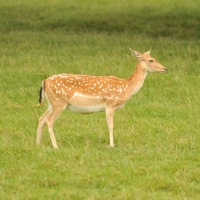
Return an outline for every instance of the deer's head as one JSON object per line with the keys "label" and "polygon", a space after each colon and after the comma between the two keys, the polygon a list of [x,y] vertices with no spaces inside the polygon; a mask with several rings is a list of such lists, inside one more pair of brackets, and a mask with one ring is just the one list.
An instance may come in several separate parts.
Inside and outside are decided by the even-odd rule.
{"label": "deer's head", "polygon": [[145,70],[151,72],[165,72],[167,69],[163,66],[150,55],[150,51],[143,53],[145,54],[140,54],[140,53],[134,50],[130,49],[132,53],[138,60],[139,63],[140,61],[140,66]]}

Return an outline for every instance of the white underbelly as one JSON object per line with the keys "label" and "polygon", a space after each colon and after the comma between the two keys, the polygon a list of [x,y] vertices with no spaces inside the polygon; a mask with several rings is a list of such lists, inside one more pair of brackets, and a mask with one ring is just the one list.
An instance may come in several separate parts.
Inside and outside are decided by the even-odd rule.
{"label": "white underbelly", "polygon": [[98,112],[105,111],[105,105],[101,105],[89,106],[84,106],[78,105],[80,106],[74,105],[69,105],[67,108],[73,112],[78,113],[86,114]]}

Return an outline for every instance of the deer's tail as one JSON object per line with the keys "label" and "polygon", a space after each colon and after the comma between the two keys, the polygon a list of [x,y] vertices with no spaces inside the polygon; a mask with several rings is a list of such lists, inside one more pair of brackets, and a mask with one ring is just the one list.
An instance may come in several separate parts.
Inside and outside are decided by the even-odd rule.
{"label": "deer's tail", "polygon": [[43,101],[44,97],[44,82],[43,80],[42,85],[39,92],[39,105],[41,105]]}

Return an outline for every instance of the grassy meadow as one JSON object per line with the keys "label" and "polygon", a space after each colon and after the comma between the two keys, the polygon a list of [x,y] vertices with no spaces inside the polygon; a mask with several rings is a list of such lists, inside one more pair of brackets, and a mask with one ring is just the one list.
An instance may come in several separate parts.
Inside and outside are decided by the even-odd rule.
{"label": "grassy meadow", "polygon": [[[46,199],[99,200],[106,199],[123,200],[164,199],[200,199],[200,55],[200,4],[198,0],[188,1],[184,0],[176,1],[153,0],[145,1],[128,0],[94,1],[34,0],[30,1],[20,0],[1,0],[0,5],[0,175],[0,199],[5,200]],[[36,131],[39,117],[46,111],[46,105],[38,107],[38,95],[42,80],[53,74],[66,73],[101,75],[113,75],[123,78],[130,77],[135,68],[136,60],[129,51],[129,47],[143,53],[151,49],[151,55],[169,70],[163,74],[155,74],[149,73],[142,88],[139,93],[131,98],[123,109],[116,111],[114,129],[115,147],[110,149],[108,131],[104,113],[99,113],[88,115],[78,115],[67,110],[60,116],[55,125],[55,133],[60,149],[52,149],[51,140],[45,127],[41,145],[36,146]]]}

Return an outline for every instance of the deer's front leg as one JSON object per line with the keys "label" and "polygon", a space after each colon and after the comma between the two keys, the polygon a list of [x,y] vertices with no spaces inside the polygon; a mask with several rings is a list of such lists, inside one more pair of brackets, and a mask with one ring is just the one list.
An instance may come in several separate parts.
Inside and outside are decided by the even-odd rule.
{"label": "deer's front leg", "polygon": [[106,108],[106,118],[109,131],[110,141],[110,147],[114,147],[114,140],[113,133],[114,121],[113,117],[114,119],[114,114],[115,108]]}

